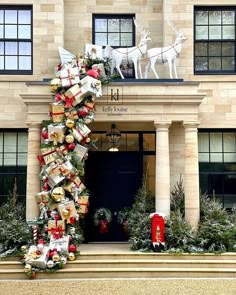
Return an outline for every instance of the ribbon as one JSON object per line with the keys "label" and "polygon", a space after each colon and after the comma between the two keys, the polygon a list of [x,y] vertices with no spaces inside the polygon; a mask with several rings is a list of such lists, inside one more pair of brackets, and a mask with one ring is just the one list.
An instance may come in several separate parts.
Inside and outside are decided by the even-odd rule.
{"label": "ribbon", "polygon": [[38,203],[36,204],[41,204],[42,203],[46,205],[47,203],[48,205],[48,197],[49,199],[48,193],[44,194],[46,193],[40,193],[35,196],[40,200],[36,202]]}
{"label": "ribbon", "polygon": [[99,233],[102,234],[108,233],[108,226],[107,226],[108,224],[108,220],[107,219],[105,220],[100,220],[98,221],[99,229]]}
{"label": "ribbon", "polygon": [[72,107],[73,102],[76,100],[79,104],[80,103],[82,99],[79,101],[77,101],[77,98],[84,94],[84,93],[81,89],[76,93],[71,96],[73,97],[68,97],[68,96],[64,94],[64,96],[66,103],[65,108],[69,108]]}
{"label": "ribbon", "polygon": [[76,80],[74,79],[78,76],[79,78],[79,74],[76,74],[70,73],[70,69],[67,69],[67,72],[68,76],[66,77],[61,77],[61,80],[65,79],[68,80],[70,86],[72,86],[73,85],[72,80]]}
{"label": "ribbon", "polygon": [[45,164],[44,157],[41,155],[40,155],[37,157],[40,162],[40,166],[44,166]]}

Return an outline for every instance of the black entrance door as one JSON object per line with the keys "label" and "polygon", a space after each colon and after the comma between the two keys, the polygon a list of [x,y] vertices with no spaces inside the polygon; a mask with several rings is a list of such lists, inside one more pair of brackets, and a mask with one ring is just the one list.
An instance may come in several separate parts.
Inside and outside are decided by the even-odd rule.
{"label": "black entrance door", "polygon": [[[86,186],[90,193],[90,200],[89,211],[85,221],[85,229],[87,241],[105,241],[109,242],[122,241],[126,241],[128,237],[123,228],[118,222],[117,217],[119,211],[126,207],[130,207],[132,205],[134,197],[142,182],[142,155],[138,152],[91,152],[86,162],[85,181]],[[110,210],[111,214],[111,221],[108,226],[108,232],[101,233],[98,226],[94,226],[94,215],[99,208],[104,208]]]}

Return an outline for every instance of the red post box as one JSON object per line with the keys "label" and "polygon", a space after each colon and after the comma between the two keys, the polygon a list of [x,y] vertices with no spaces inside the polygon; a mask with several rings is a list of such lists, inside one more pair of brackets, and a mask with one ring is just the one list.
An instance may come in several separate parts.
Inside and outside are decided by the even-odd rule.
{"label": "red post box", "polygon": [[152,240],[153,248],[155,252],[161,252],[161,251],[164,247],[165,243],[164,232],[165,223],[164,219],[165,215],[160,213],[152,213],[150,216],[152,220],[151,224],[152,228]]}

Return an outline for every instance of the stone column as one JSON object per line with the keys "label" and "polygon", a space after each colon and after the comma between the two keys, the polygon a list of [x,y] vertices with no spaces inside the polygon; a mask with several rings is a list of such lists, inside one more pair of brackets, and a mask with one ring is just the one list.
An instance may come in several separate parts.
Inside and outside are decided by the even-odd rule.
{"label": "stone column", "polygon": [[156,129],[156,166],[155,187],[155,191],[156,197],[155,195],[156,212],[163,213],[168,216],[170,213],[170,176],[169,153],[169,127],[172,122],[154,122]]}
{"label": "stone column", "polygon": [[40,190],[40,181],[39,176],[40,170],[40,166],[39,162],[37,158],[39,152],[41,140],[41,128],[40,123],[34,122],[27,122],[28,130],[28,149],[27,172],[27,181],[26,204],[26,220],[33,220],[36,218],[38,219],[39,212],[35,196]]}
{"label": "stone column", "polygon": [[197,122],[191,123],[184,122],[185,134],[185,166],[184,179],[185,201],[185,218],[191,225],[194,230],[197,229],[198,224],[200,216],[199,187],[199,179],[198,146],[198,129],[197,131],[198,124]]}

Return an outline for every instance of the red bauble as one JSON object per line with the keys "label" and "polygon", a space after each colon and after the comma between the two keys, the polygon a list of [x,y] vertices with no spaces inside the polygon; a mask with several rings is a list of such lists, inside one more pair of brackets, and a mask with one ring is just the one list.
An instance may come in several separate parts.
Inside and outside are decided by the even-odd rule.
{"label": "red bauble", "polygon": [[47,183],[44,183],[43,187],[43,191],[48,191],[49,189],[49,187]]}
{"label": "red bauble", "polygon": [[77,248],[76,245],[72,244],[69,246],[69,252],[75,252]]}
{"label": "red bauble", "polygon": [[37,250],[36,253],[36,255],[41,255],[41,251],[39,250]]}
{"label": "red bauble", "polygon": [[49,255],[51,257],[53,257],[56,253],[57,255],[57,251],[54,250],[50,252]]}
{"label": "red bauble", "polygon": [[74,144],[76,143],[72,143],[68,144],[68,150],[73,151],[74,150],[76,145]]}
{"label": "red bauble", "polygon": [[79,116],[84,117],[88,114],[88,108],[84,106],[82,107],[78,110],[78,112]]}
{"label": "red bauble", "polygon": [[33,271],[32,270],[30,278],[33,279],[35,279],[36,275],[36,273],[37,272]]}
{"label": "red bauble", "polygon": [[48,139],[48,132],[46,128],[43,128],[41,134],[44,139]]}
{"label": "red bauble", "polygon": [[44,240],[43,239],[39,239],[38,242],[38,244],[44,244]]}
{"label": "red bauble", "polygon": [[59,214],[55,214],[55,220],[59,220],[60,219],[60,215]]}
{"label": "red bauble", "polygon": [[70,224],[75,224],[76,220],[76,218],[75,217],[71,217],[70,220]]}

